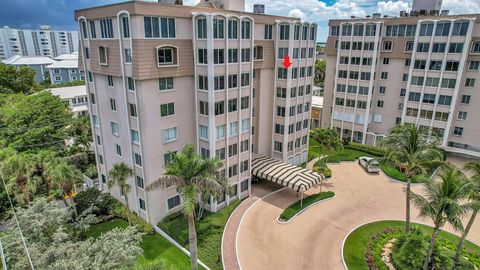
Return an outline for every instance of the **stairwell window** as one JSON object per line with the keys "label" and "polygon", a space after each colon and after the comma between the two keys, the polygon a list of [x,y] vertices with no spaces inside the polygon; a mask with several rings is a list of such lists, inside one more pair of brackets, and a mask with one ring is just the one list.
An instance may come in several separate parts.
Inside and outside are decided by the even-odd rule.
{"label": "stairwell window", "polygon": [[122,27],[123,37],[126,38],[130,38],[130,34],[129,19],[127,16],[124,16],[120,19],[122,19]]}
{"label": "stairwell window", "polygon": [[130,63],[132,62],[132,58],[131,49],[129,48],[125,49],[124,50],[124,59],[125,63]]}
{"label": "stairwell window", "polygon": [[108,65],[108,48],[103,46],[99,46],[98,50],[99,58],[99,64],[102,65]]}
{"label": "stairwell window", "polygon": [[113,76],[109,75],[107,75],[108,86],[113,87],[114,85]]}

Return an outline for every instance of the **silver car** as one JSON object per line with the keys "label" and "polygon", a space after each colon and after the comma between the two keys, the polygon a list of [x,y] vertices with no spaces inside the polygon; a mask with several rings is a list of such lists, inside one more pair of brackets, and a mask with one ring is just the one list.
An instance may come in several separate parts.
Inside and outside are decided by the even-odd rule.
{"label": "silver car", "polygon": [[360,165],[361,166],[369,173],[378,173],[380,172],[379,165],[378,161],[371,157],[359,157],[359,161],[358,161]]}

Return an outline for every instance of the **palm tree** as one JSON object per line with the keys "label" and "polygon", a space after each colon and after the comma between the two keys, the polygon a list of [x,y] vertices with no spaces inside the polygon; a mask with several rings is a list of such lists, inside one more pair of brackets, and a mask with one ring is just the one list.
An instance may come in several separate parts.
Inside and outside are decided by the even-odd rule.
{"label": "palm tree", "polygon": [[211,192],[221,193],[223,190],[220,178],[217,172],[223,165],[221,161],[217,159],[203,159],[197,154],[193,145],[187,144],[180,153],[175,153],[171,162],[166,167],[165,173],[146,187],[147,191],[162,189],[166,189],[170,187],[175,186],[183,201],[183,213],[187,216],[189,232],[189,241],[191,265],[192,270],[197,270],[197,239],[195,227],[195,219],[194,214],[195,208],[198,204],[199,193],[204,189],[208,188]]}
{"label": "palm tree", "polygon": [[408,125],[397,126],[392,130],[391,134],[382,141],[382,145],[388,149],[384,157],[379,159],[382,162],[391,164],[405,174],[407,178],[406,195],[406,233],[410,232],[410,199],[411,181],[414,176],[431,173],[433,169],[443,164],[442,158],[442,154],[434,143],[429,143],[426,136],[420,132],[418,128],[413,125],[407,124]]}
{"label": "palm tree", "polygon": [[440,179],[428,179],[425,183],[425,195],[423,196],[411,192],[413,202],[420,212],[419,216],[424,217],[428,217],[434,222],[434,228],[431,237],[427,255],[424,262],[423,269],[427,270],[429,265],[438,234],[440,230],[446,222],[450,223],[454,228],[463,231],[463,227],[461,217],[465,212],[465,206],[460,203],[466,196],[466,192],[468,188],[465,176],[453,166],[449,166],[442,170],[439,176]]}
{"label": "palm tree", "polygon": [[12,191],[19,191],[23,194],[23,198],[19,199],[19,201],[24,203],[29,204],[31,200],[31,193],[35,191],[37,186],[38,179],[31,177],[35,170],[35,165],[31,155],[24,153],[12,155],[6,158],[3,163],[2,166],[3,171],[10,180],[9,183],[9,189]]}
{"label": "palm tree", "polygon": [[[63,160],[57,159],[59,160],[51,162],[48,166],[48,176],[51,180],[53,185],[62,190],[63,195],[63,199],[66,206],[72,206],[73,202],[72,197],[72,190],[81,173],[76,169]],[[75,217],[77,217],[77,213],[75,207],[73,207]]]}
{"label": "palm tree", "polygon": [[466,205],[472,210],[472,214],[458,243],[455,257],[455,261],[459,262],[465,240],[475,220],[477,215],[480,210],[480,161],[471,161],[466,163],[465,169],[474,173],[470,179],[468,195],[469,203]]}
{"label": "palm tree", "polygon": [[343,149],[343,145],[336,130],[332,128],[326,128],[322,129],[315,129],[311,131],[311,136],[316,140],[317,140],[320,145],[320,152],[324,154],[327,154],[334,151],[342,151]]}
{"label": "palm tree", "polygon": [[128,223],[131,224],[130,215],[130,210],[128,200],[128,194],[132,187],[128,184],[127,179],[133,175],[133,170],[124,162],[114,164],[112,168],[109,172],[109,179],[107,184],[110,189],[114,184],[118,185],[124,197],[127,210],[126,212],[127,216]]}

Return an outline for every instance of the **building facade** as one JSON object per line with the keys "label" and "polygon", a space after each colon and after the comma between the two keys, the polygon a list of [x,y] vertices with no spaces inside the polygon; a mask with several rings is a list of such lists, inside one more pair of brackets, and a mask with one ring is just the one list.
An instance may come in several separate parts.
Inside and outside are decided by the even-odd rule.
{"label": "building facade", "polygon": [[35,72],[34,80],[38,83],[48,79],[49,72],[47,67],[55,62],[54,60],[48,57],[32,57],[15,55],[5,60],[1,61],[5,64],[16,66],[27,66],[33,69]]}
{"label": "building facade", "polygon": [[72,54],[65,54],[55,58],[55,62],[47,66],[47,68],[50,74],[50,78],[51,84],[57,84],[76,81],[85,79],[84,72],[78,68],[78,53]]}
{"label": "building facade", "polygon": [[27,56],[42,56],[54,58],[62,54],[69,54],[78,51],[78,32],[74,31],[54,31],[48,26],[41,26],[39,30],[15,29],[7,27],[0,28],[0,60],[9,58],[14,55]]}
{"label": "building facade", "polygon": [[[234,200],[250,195],[250,166],[253,152],[294,164],[304,163],[307,158],[309,122],[315,53],[316,24],[302,23],[299,19],[244,12],[244,1],[226,1],[202,1],[197,7],[137,1],[79,10],[75,14],[79,24],[81,49],[80,62],[85,70],[101,189],[107,190],[106,181],[109,169],[116,163],[123,161],[133,167],[136,175],[130,179],[132,189],[129,194],[121,194],[117,186],[108,191],[120,200],[128,196],[131,209],[154,225],[165,216],[179,209],[182,202],[175,188],[146,192],[145,187],[160,176],[171,157],[170,151],[179,151],[187,144],[194,144],[203,157],[219,157],[225,164],[220,173],[229,180],[233,188],[232,194],[225,194],[217,201],[211,200],[207,208],[214,212]],[[293,65],[287,69],[282,66],[283,58],[290,55]]]}
{"label": "building facade", "polygon": [[378,14],[366,19],[333,20],[329,22],[330,31],[326,52],[327,63],[324,110],[322,120],[324,126],[336,128],[343,139],[371,144],[388,134],[396,124],[409,123],[415,124],[431,139],[439,139],[439,143],[446,148],[471,152],[480,152],[480,139],[477,135],[480,131],[480,113],[474,104],[480,104],[480,94],[477,90],[480,77],[480,15],[464,15],[448,16],[447,12],[429,11],[429,15],[421,16],[417,11],[411,16],[403,12],[399,18],[382,17]]}
{"label": "building facade", "polygon": [[58,96],[62,102],[68,105],[75,117],[86,116],[88,115],[88,98],[86,89],[86,85],[80,85],[78,86],[62,87],[47,89],[44,91],[50,91],[54,96]]}

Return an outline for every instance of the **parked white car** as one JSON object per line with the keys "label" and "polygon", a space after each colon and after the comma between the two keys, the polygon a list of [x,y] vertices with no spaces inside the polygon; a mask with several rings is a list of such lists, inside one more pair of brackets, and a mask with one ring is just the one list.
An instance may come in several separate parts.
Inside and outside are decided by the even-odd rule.
{"label": "parked white car", "polygon": [[380,172],[379,165],[378,161],[371,157],[359,157],[359,164],[369,173],[378,173]]}

